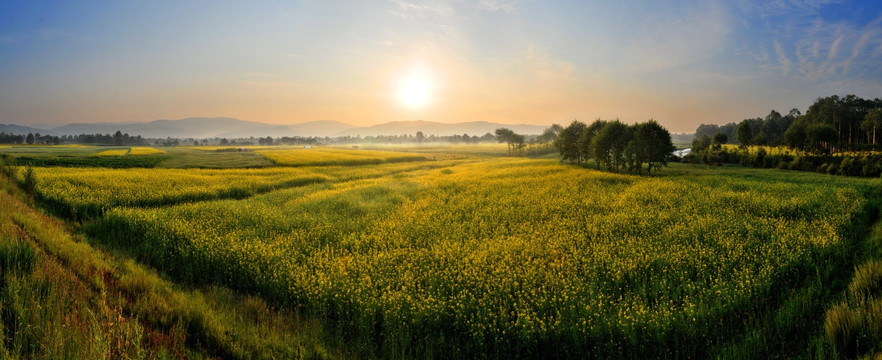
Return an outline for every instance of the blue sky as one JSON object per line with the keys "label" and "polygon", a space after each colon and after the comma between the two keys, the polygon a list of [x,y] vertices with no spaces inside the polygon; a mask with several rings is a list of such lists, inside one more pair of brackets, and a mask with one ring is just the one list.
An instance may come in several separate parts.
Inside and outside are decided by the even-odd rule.
{"label": "blue sky", "polygon": [[[338,1],[280,2],[69,2],[7,1],[0,3],[0,123],[49,126],[74,122],[127,122],[202,116],[225,116],[270,123],[291,123],[327,119],[360,125],[419,119],[444,122],[481,121],[544,124],[617,117],[629,123],[654,118],[674,132],[692,132],[699,123],[727,123],[796,107],[803,111],[819,96],[853,94],[867,98],[882,97],[882,2],[872,1],[553,1]],[[400,93],[416,82],[425,99],[416,106]]]}

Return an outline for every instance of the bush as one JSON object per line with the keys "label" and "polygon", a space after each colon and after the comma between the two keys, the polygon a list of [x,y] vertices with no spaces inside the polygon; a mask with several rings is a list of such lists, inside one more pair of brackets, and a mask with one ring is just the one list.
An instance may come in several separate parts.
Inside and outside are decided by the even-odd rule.
{"label": "bush", "polygon": [[26,171],[25,169],[22,185],[22,189],[29,195],[33,195],[36,188],[36,183],[37,181],[36,176],[32,167],[27,167]]}

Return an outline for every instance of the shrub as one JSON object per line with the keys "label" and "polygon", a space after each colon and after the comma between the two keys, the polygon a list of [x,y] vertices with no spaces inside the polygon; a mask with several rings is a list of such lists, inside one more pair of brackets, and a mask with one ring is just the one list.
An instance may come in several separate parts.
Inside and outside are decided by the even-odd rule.
{"label": "shrub", "polygon": [[25,169],[22,185],[22,189],[29,195],[33,195],[35,190],[37,181],[36,176],[32,167],[27,167],[26,171]]}

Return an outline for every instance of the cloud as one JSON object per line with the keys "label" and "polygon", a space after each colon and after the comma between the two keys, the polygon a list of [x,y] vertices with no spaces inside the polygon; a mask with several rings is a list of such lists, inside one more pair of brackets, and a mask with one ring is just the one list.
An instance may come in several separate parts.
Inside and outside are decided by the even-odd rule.
{"label": "cloud", "polygon": [[843,20],[827,21],[820,16],[821,6],[833,4],[827,1],[813,1],[793,2],[775,2],[762,10],[762,14],[770,16],[781,12],[784,7],[798,11],[777,17],[770,17],[764,30],[765,34],[774,34],[772,45],[777,55],[777,66],[770,67],[780,69],[781,77],[815,83],[834,82],[843,83],[843,78],[869,77],[881,82],[880,62],[882,55],[879,50],[882,45],[882,16],[864,25],[857,24]]}
{"label": "cloud", "polygon": [[655,72],[703,62],[724,51],[727,38],[731,31],[731,19],[723,4],[716,2],[709,2],[694,8],[668,9],[658,12],[649,11],[643,18],[634,20],[636,24],[631,37],[625,41],[630,45],[626,52],[627,57],[636,63],[635,71]]}
{"label": "cloud", "polygon": [[487,10],[494,11],[500,10],[508,12],[513,10],[514,6],[514,2],[510,0],[481,0],[479,3],[480,7]]}
{"label": "cloud", "polygon": [[391,14],[408,19],[419,18],[423,18],[428,16],[443,15],[447,15],[451,13],[453,9],[444,2],[436,1],[410,0],[391,0],[396,6],[395,10],[391,10]]}
{"label": "cloud", "polygon": [[782,48],[779,42],[776,40],[774,43],[775,51],[784,76],[787,76],[791,70],[792,66],[792,63],[787,56],[785,52]]}

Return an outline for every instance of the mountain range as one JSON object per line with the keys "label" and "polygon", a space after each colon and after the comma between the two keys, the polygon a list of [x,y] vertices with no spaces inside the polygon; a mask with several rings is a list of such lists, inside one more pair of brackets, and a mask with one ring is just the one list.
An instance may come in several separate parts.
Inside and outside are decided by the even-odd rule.
{"label": "mountain range", "polygon": [[494,132],[497,128],[506,127],[520,134],[540,134],[546,127],[534,125],[511,125],[480,121],[476,122],[445,123],[426,121],[398,121],[363,127],[356,126],[342,122],[330,120],[320,120],[288,125],[269,124],[222,117],[211,118],[195,117],[176,120],[159,120],[135,123],[74,123],[47,129],[42,129],[11,124],[7,125],[0,124],[0,132],[16,134],[38,133],[45,135],[110,134],[120,131],[134,136],[139,135],[146,138],[221,138],[302,136],[307,137],[367,136],[415,134],[420,131],[427,136],[433,135],[444,136],[458,134],[481,135]]}

